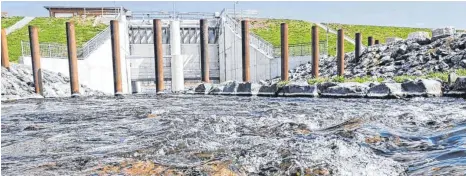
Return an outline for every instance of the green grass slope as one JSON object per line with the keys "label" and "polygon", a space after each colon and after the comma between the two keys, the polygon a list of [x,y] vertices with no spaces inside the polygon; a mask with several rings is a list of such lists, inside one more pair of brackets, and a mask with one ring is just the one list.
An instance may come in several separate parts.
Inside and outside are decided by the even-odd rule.
{"label": "green grass slope", "polygon": [[335,30],[343,29],[345,34],[354,39],[356,33],[360,32],[362,35],[362,42],[366,47],[368,43],[367,37],[372,36],[374,40],[378,40],[382,43],[385,43],[386,38],[391,37],[397,37],[405,39],[408,37],[409,33],[420,31],[424,31],[429,33],[431,36],[431,29],[423,28],[398,27],[386,26],[382,26],[360,25],[340,24],[334,23],[328,23],[324,24]]}
{"label": "green grass slope", "polygon": [[[290,46],[298,44],[306,43],[310,43],[312,39],[311,34],[311,27],[313,24],[309,22],[300,20],[278,19],[256,19],[251,21],[252,26],[251,31],[264,39],[272,44],[276,48],[280,47],[280,23],[288,23],[288,41]],[[337,35],[329,33],[328,38],[328,53],[333,56],[336,55]],[[319,41],[326,41],[327,37],[326,31],[319,27]],[[346,41],[345,42],[345,52],[350,52],[354,50],[354,45]],[[293,55],[294,52],[299,52],[300,48],[290,48],[290,55]],[[310,48],[307,48],[303,51],[306,53],[310,53]]]}
{"label": "green grass slope", "polygon": [[[93,38],[97,34],[105,29],[108,26],[104,24],[100,24],[96,26],[93,26],[94,18],[88,18],[84,19],[80,18],[58,18],[38,17],[31,21],[28,25],[32,25],[38,27],[39,43],[51,43],[66,44],[66,27],[65,23],[72,20],[75,24],[75,28],[77,47],[82,46],[86,42]],[[26,26],[12,33],[7,36],[9,51],[10,61],[17,62],[19,57],[21,56],[21,41],[29,41],[28,30],[28,26]]]}
{"label": "green grass slope", "polygon": [[7,28],[13,25],[25,17],[16,16],[11,17],[1,18],[1,26],[2,30],[3,28]]}

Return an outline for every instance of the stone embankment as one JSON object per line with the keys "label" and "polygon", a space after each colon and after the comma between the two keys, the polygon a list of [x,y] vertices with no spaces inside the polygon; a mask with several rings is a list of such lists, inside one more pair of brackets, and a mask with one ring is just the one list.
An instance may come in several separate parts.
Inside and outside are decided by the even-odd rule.
{"label": "stone embankment", "polygon": [[[419,76],[434,72],[450,72],[458,69],[462,69],[466,68],[466,34],[457,34],[453,35],[437,35],[431,38],[422,34],[406,40],[395,40],[389,43],[370,46],[363,49],[359,59],[355,59],[354,51],[345,55],[345,70],[344,75],[348,78],[370,76],[385,78],[391,78],[403,75]],[[337,74],[337,62],[336,57],[325,57],[320,59],[319,67],[321,77],[335,77]],[[290,80],[306,80],[312,78],[312,65],[310,61],[309,63],[301,65],[294,69],[290,70]],[[276,78],[268,82],[277,82],[280,78]]]}
{"label": "stone embankment", "polygon": [[[1,92],[2,100],[14,99],[29,98],[57,97],[67,97],[71,96],[70,85],[70,78],[59,73],[52,72],[45,70],[42,71],[43,75],[43,80],[44,96],[39,95],[34,92],[34,86],[33,75],[31,67],[20,64],[11,64],[10,70],[2,67],[1,70]],[[81,95],[86,96],[100,96],[105,95],[103,92],[92,90],[83,85],[80,86]]]}
{"label": "stone embankment", "polygon": [[466,77],[458,77],[455,82],[450,85],[442,85],[442,82],[438,80],[428,79],[407,80],[402,83],[397,83],[393,81],[357,83],[358,82],[346,82],[342,83],[332,82],[327,82],[310,85],[306,82],[297,81],[286,84],[275,83],[270,85],[245,82],[228,81],[220,84],[202,83],[193,90],[187,93],[215,95],[227,95],[250,96],[272,96],[295,97],[327,97],[340,98],[344,97],[353,98],[389,98],[422,97],[436,97],[443,96],[466,97]]}

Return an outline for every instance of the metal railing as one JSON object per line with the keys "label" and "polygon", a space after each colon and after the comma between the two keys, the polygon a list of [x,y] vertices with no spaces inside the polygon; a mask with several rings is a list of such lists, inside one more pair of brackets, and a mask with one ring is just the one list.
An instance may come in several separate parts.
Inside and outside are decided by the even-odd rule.
{"label": "metal railing", "polygon": [[172,18],[183,20],[192,20],[207,19],[216,18],[215,13],[201,12],[177,12],[173,13],[173,11],[166,11],[168,12],[162,11],[138,11],[134,12],[131,12],[131,19],[140,19],[144,20],[149,19],[147,20],[158,19],[174,19]]}
{"label": "metal railing", "polygon": [[[312,54],[312,44],[310,43],[299,43],[301,44],[289,45],[288,49],[289,51],[289,56],[311,56]],[[320,41],[319,44],[319,54],[322,55],[327,55],[328,53],[327,49],[327,45],[326,41]],[[281,48],[279,47],[275,47],[274,51],[274,57],[281,57]]]}
{"label": "metal railing", "polygon": [[[254,47],[255,47],[260,51],[267,55],[268,56],[273,57],[274,55],[274,48],[272,44],[266,41],[260,37],[252,33],[250,33],[250,44]],[[224,14],[225,22],[226,25],[230,25],[229,26],[233,31],[235,33],[240,36],[241,36],[241,24],[239,23],[228,15],[229,14]]]}
{"label": "metal railing", "polygon": [[[68,53],[67,46],[65,45],[53,43],[40,43],[39,46],[40,55],[41,57],[54,58],[62,58],[64,59],[68,57],[67,51]],[[30,43],[26,41],[21,41],[21,44],[22,56],[31,56],[30,45]],[[78,48],[78,52],[79,54],[79,50]]]}
{"label": "metal railing", "polygon": [[110,26],[108,26],[108,27],[95,36],[90,40],[84,44],[82,48],[78,49],[78,57],[85,58],[87,58],[93,51],[97,50],[99,46],[101,46],[109,37],[110,39]]}

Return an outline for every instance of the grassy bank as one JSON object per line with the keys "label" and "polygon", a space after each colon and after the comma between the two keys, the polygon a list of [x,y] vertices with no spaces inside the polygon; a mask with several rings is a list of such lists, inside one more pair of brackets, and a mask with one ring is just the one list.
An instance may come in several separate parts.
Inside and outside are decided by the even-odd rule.
{"label": "grassy bank", "polygon": [[2,30],[3,28],[7,28],[13,25],[24,18],[24,17],[17,16],[13,16],[13,17],[2,18],[1,21],[1,26]]}
{"label": "grassy bank", "polygon": [[[68,21],[72,21],[75,23],[76,39],[77,45],[80,46],[91,39],[97,34],[106,28],[106,25],[102,24],[96,25],[98,26],[93,26],[94,18],[88,18],[84,19],[80,18],[59,18],[37,17],[28,24],[35,26],[39,28],[39,43],[51,43],[66,44],[66,28],[65,23]],[[29,41],[28,30],[28,25],[7,36],[8,42],[10,61],[17,62],[19,57],[21,56],[21,41]]]}
{"label": "grassy bank", "polygon": [[339,29],[343,29],[345,34],[354,39],[356,33],[360,32],[362,35],[362,41],[365,46],[368,44],[367,37],[372,36],[374,40],[378,40],[382,43],[385,43],[387,37],[397,37],[405,39],[408,37],[409,33],[420,31],[424,31],[429,33],[431,36],[431,29],[423,28],[398,27],[388,26],[383,26],[361,25],[342,24],[334,23],[326,23],[326,25],[335,30]]}
{"label": "grassy bank", "polygon": [[[267,19],[263,20],[255,20],[250,23],[253,25],[251,31],[264,39],[269,42],[276,47],[280,47],[281,42],[280,39],[280,23],[288,23],[288,41],[290,46],[298,44],[306,43],[310,43],[312,39],[311,34],[311,27],[313,24],[309,22],[300,20],[276,19]],[[337,35],[329,33],[328,38],[328,53],[333,56],[336,55]],[[319,27],[319,41],[326,41],[327,37],[327,34],[325,30]],[[350,52],[354,50],[354,45],[346,41],[345,42],[345,52]],[[290,48],[290,54],[295,53],[293,52],[300,53],[299,48]],[[310,49],[306,48],[303,52],[310,53]]]}

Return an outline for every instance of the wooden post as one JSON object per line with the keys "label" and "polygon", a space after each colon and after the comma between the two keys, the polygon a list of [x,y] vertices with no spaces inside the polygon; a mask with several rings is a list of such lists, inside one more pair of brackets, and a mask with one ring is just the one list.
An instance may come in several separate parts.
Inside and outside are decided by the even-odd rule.
{"label": "wooden post", "polygon": [[314,25],[313,27],[312,25],[312,75],[314,78],[318,78],[319,76],[319,40],[318,31],[318,27]]}
{"label": "wooden post", "polygon": [[242,32],[242,68],[243,74],[242,72],[243,78],[243,82],[250,82],[250,57],[249,52],[250,54],[249,39],[249,22],[248,20],[244,20],[241,22]]}
{"label": "wooden post", "polygon": [[6,29],[2,29],[1,34],[1,53],[2,51],[1,58],[1,65],[7,69],[9,70],[10,69],[8,48],[6,32]]}
{"label": "wooden post", "polygon": [[361,33],[356,33],[355,36],[355,61],[358,62],[360,57],[361,45]]}
{"label": "wooden post", "polygon": [[111,32],[112,52],[113,71],[114,83],[114,90],[115,96],[121,96],[122,94],[122,84],[121,69],[120,50],[119,29],[119,25],[118,20],[111,20],[110,23]]}
{"label": "wooden post", "polygon": [[207,19],[201,19],[200,22],[200,39],[201,53],[200,51],[201,59],[201,78],[203,82],[210,82],[209,75],[209,64],[208,45],[209,38],[208,31],[208,23]]}
{"label": "wooden post", "polygon": [[38,37],[38,31],[37,27],[33,26],[28,26],[29,32],[30,47],[32,63],[33,76],[34,80],[35,93],[43,96],[42,77],[40,61],[40,51]]}
{"label": "wooden post", "polygon": [[76,97],[80,95],[79,88],[78,69],[77,64],[78,66],[77,59],[77,53],[75,35],[75,30],[74,23],[70,22],[66,22],[67,45],[68,52],[69,70],[71,89],[71,95],[72,97]]}
{"label": "wooden post", "polygon": [[289,60],[288,55],[289,57],[288,42],[288,25],[285,23],[281,23],[281,80],[284,81],[288,81],[288,75],[289,65],[288,67],[289,62],[288,62]]}
{"label": "wooden post", "polygon": [[338,32],[338,48],[337,57],[338,75],[340,76],[344,76],[344,67],[345,69],[344,62],[344,54],[345,56],[344,49],[344,36],[343,29],[339,29]]}
{"label": "wooden post", "polygon": [[164,89],[164,80],[163,61],[163,57],[162,36],[162,23],[160,19],[154,19],[153,22],[153,31],[154,37],[153,35],[154,43],[154,47],[155,63],[155,67],[156,87],[156,93],[162,92]]}

